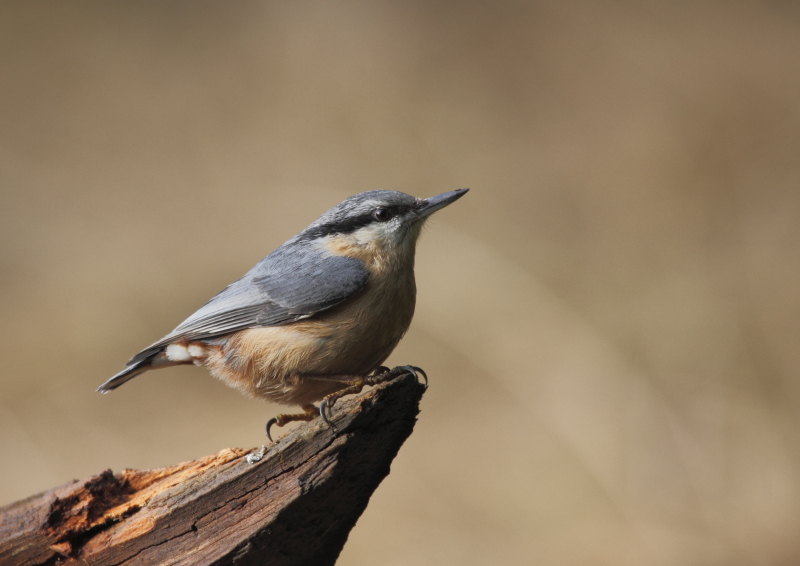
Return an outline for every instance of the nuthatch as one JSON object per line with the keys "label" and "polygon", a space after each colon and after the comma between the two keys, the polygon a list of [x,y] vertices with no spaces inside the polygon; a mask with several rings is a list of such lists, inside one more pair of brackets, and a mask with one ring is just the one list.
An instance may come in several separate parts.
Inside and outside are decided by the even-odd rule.
{"label": "nuthatch", "polygon": [[428,216],[462,197],[469,189],[460,189],[422,200],[397,191],[370,191],[351,196],[267,256],[239,280],[231,284],[163,338],[132,357],[124,369],[97,388],[103,394],[149,370],[190,363],[208,368],[212,375],[249,396],[302,407],[302,414],[280,415],[267,423],[267,436],[273,423],[279,426],[291,421],[312,419],[318,414],[330,424],[327,413],[339,397],[406,373],[425,373],[413,366],[402,366],[389,370],[382,365],[408,329],[414,312],[416,293],[414,266],[416,241]]}

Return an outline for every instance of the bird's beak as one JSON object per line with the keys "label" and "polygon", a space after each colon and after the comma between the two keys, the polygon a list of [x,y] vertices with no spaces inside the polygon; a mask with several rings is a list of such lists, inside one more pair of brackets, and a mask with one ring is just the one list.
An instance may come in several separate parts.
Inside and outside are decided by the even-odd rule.
{"label": "bird's beak", "polygon": [[447,192],[430,198],[421,200],[417,212],[418,216],[424,218],[456,201],[470,190],[466,188]]}

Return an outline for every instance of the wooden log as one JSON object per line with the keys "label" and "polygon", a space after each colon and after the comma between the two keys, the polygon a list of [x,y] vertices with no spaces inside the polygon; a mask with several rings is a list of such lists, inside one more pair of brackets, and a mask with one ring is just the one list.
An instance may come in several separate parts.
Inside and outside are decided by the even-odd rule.
{"label": "wooden log", "polygon": [[424,387],[407,374],[335,406],[333,416],[336,432],[319,419],[303,424],[269,447],[258,462],[258,450],[229,449],[197,460],[155,470],[126,470],[114,475],[110,470],[81,481],[74,481],[0,509],[0,566],[67,565],[264,565],[333,564],[374,490],[389,472],[390,463],[407,437],[412,433]]}

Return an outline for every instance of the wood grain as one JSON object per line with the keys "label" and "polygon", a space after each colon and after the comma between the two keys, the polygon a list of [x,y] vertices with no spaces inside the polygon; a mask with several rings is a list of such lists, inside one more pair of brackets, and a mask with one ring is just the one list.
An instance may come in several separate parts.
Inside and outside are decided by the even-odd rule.
{"label": "wood grain", "polygon": [[318,419],[300,426],[268,448],[262,460],[249,464],[247,455],[257,450],[227,449],[204,458],[154,470],[124,470],[116,475],[108,470],[90,478],[71,482],[0,509],[0,563],[4,566],[63,565],[258,565],[334,564],[350,532],[377,486],[389,472],[391,461],[413,429],[424,387],[408,374],[335,406],[334,413],[335,432]]}

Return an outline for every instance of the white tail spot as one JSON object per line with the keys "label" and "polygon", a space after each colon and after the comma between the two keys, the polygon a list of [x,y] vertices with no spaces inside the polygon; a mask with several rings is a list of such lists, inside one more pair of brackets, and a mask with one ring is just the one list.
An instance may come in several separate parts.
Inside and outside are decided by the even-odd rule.
{"label": "white tail spot", "polygon": [[170,344],[165,350],[166,355],[169,360],[175,362],[190,362],[194,360],[190,352],[185,345],[177,344]]}
{"label": "white tail spot", "polygon": [[200,344],[194,343],[188,346],[188,354],[194,359],[199,358],[203,358],[207,356],[207,351],[205,347]]}

